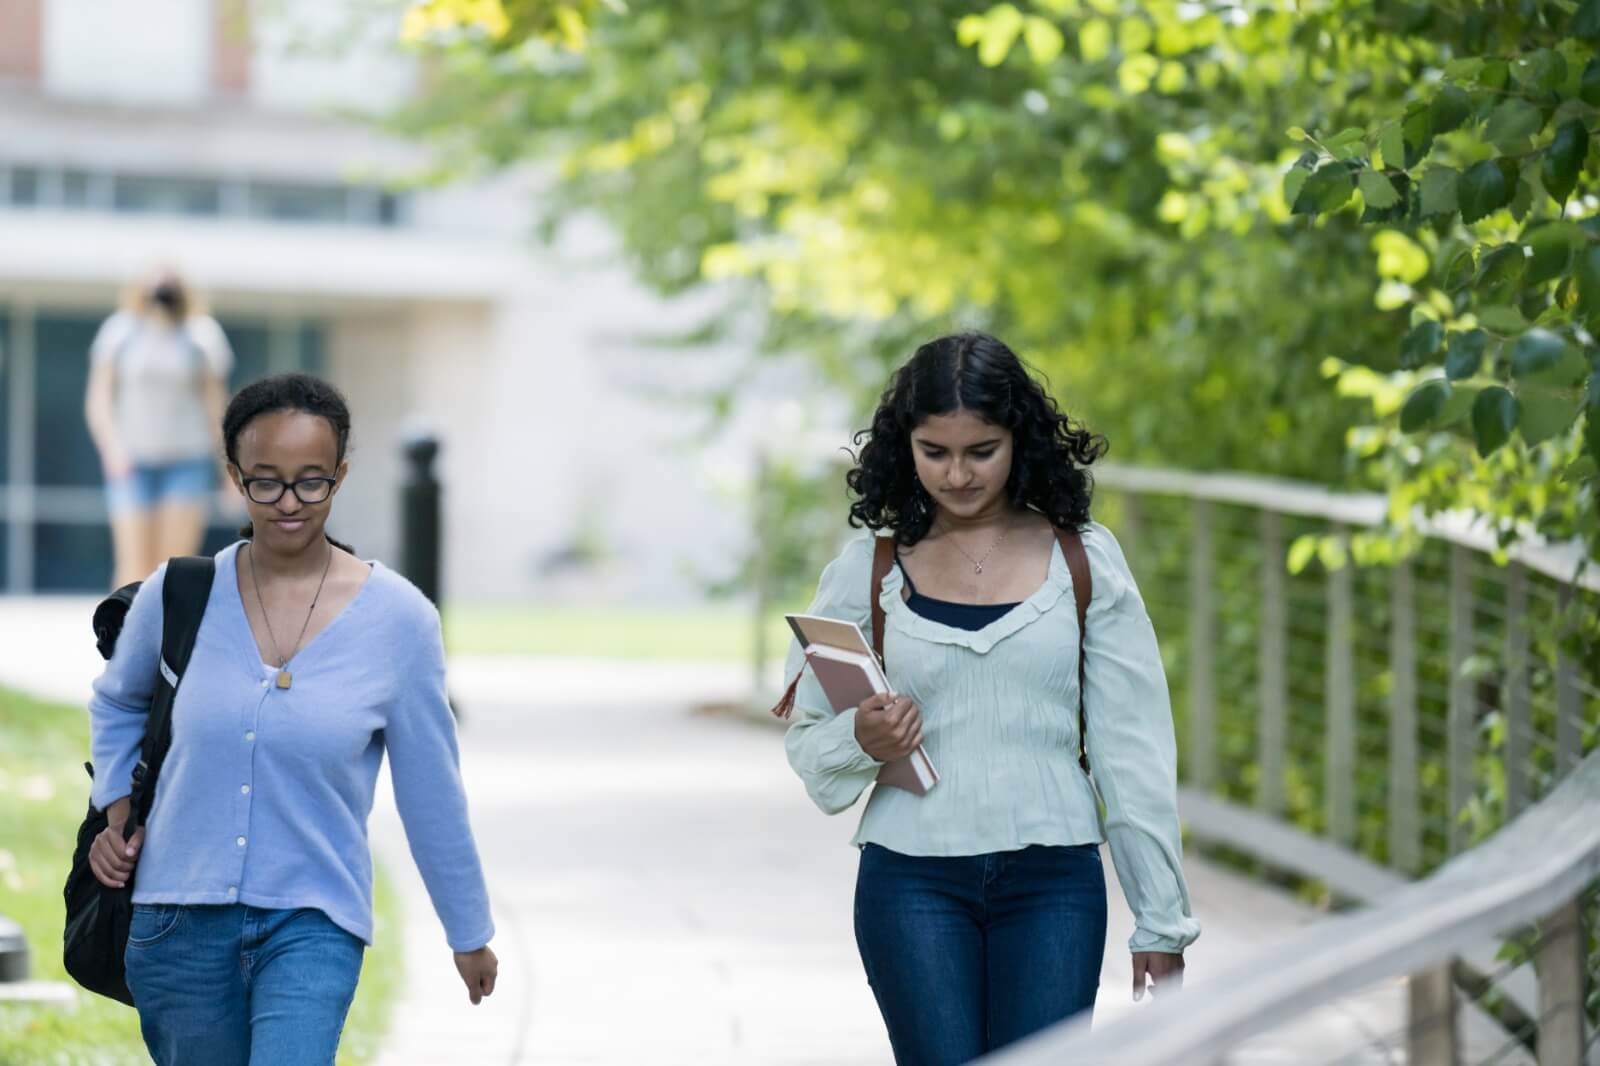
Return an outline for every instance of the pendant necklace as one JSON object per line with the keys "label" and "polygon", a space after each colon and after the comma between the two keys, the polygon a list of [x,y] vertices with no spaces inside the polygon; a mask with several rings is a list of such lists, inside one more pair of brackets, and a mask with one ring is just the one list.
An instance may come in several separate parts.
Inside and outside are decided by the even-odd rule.
{"label": "pendant necklace", "polygon": [[329,543],[324,569],[304,622],[289,656],[282,655],[271,626],[270,616],[262,596],[254,560],[252,543],[250,561],[252,581],[274,653],[278,660],[278,672],[276,676],[276,688],[284,690],[291,688],[293,680],[292,672],[288,668],[288,661],[300,650],[300,646],[323,589],[333,554],[333,548]]}
{"label": "pendant necklace", "polygon": [[975,558],[961,546],[950,529],[947,526],[945,531],[949,536],[951,541],[955,546],[973,565],[975,574],[980,576],[983,571],[983,564],[1010,532],[1009,527],[1000,533],[981,558]]}

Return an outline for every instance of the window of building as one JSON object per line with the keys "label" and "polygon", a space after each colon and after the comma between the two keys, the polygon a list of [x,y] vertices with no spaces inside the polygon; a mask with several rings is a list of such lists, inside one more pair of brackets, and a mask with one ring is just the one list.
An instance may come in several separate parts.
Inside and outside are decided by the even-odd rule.
{"label": "window of building", "polygon": [[268,376],[274,372],[270,355],[271,342],[269,324],[260,320],[243,320],[233,319],[226,324],[225,328],[235,359],[234,367],[230,379],[230,390],[235,391],[244,385]]}
{"label": "window of building", "polygon": [[36,169],[28,167],[16,167],[11,169],[9,186],[10,202],[17,206],[36,206],[39,202],[39,174]]}
{"label": "window of building", "polygon": [[177,215],[217,215],[222,211],[221,183],[206,180],[165,177],[139,177],[120,175],[113,179],[112,208],[120,212]]}
{"label": "window of building", "polygon": [[252,183],[249,190],[249,214],[253,217],[285,222],[340,223],[358,220],[351,213],[351,198],[344,187]]}
{"label": "window of building", "polygon": [[94,523],[36,523],[33,528],[33,551],[30,587],[37,592],[91,592],[107,590],[112,579],[112,548],[109,525],[102,521]]}
{"label": "window of building", "polygon": [[10,508],[6,485],[10,476],[10,439],[13,422],[11,382],[15,365],[11,317],[0,305],[0,591],[6,587],[6,578],[9,567],[10,537]]}
{"label": "window of building", "polygon": [[0,207],[44,207],[71,210],[109,210],[121,213],[248,218],[277,222],[395,227],[409,223],[408,194],[389,191],[374,185],[276,181],[266,182],[199,176],[118,173],[0,163]]}
{"label": "window of building", "polygon": [[308,373],[321,375],[325,372],[326,354],[325,347],[326,331],[317,325],[303,324],[299,331],[297,356],[300,368]]}
{"label": "window of building", "polygon": [[102,483],[98,454],[88,434],[83,412],[83,400],[88,371],[88,351],[102,319],[98,316],[41,313],[35,317],[35,383],[33,484],[44,486],[97,486]]}
{"label": "window of building", "polygon": [[391,227],[402,223],[402,211],[404,204],[402,198],[393,193],[385,192],[378,196],[378,221],[380,225]]}
{"label": "window of building", "polygon": [[[0,486],[8,476],[11,427],[11,399],[10,388],[13,342],[10,316],[0,306]],[[4,553],[0,551],[0,578],[3,578]],[[0,525],[3,525],[4,511],[0,508]],[[1,588],[4,580],[0,580]]]}
{"label": "window of building", "polygon": [[90,175],[83,171],[70,170],[62,172],[61,194],[62,206],[75,209],[84,209],[93,206],[91,198],[92,194]]}

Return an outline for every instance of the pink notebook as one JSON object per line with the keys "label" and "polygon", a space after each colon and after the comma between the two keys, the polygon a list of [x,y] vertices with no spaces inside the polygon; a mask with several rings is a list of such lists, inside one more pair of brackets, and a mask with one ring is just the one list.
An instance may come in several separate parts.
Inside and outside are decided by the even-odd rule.
{"label": "pink notebook", "polygon": [[[856,706],[873,694],[893,694],[880,664],[856,624],[817,616],[787,615],[787,619],[803,648],[809,665],[836,713]],[[938,783],[939,777],[924,748],[920,745],[910,755],[883,765],[877,778],[878,783],[923,795]]]}

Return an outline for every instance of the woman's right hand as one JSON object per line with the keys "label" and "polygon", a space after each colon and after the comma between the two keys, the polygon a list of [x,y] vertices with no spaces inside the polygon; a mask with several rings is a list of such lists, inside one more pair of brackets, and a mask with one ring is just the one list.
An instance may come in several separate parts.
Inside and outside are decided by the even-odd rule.
{"label": "woman's right hand", "polygon": [[858,705],[854,726],[856,740],[865,752],[879,762],[890,762],[908,755],[922,743],[923,737],[919,710],[909,697],[875,694]]}
{"label": "woman's right hand", "polygon": [[145,833],[143,825],[126,841],[122,835],[131,810],[130,800],[126,796],[112,803],[107,809],[108,827],[100,832],[92,843],[88,859],[91,870],[100,882],[109,887],[120,888],[125,886],[134,869],[143,841]]}
{"label": "woman's right hand", "polygon": [[120,446],[109,445],[101,448],[101,457],[104,476],[109,481],[117,481],[127,476],[133,470],[133,463]]}

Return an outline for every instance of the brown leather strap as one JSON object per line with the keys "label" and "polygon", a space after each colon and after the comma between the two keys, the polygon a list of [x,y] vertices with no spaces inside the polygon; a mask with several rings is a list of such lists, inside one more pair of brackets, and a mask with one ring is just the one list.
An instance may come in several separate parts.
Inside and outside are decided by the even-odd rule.
{"label": "brown leather strap", "polygon": [[[880,604],[883,583],[893,562],[895,552],[893,539],[889,537],[877,537],[875,541],[872,573],[870,605],[871,615],[871,638],[873,649],[881,665],[883,661],[883,637],[885,625],[885,613]],[[779,700],[771,709],[773,716],[788,719],[794,707],[799,682],[808,664],[802,663],[800,670],[786,688]]]}
{"label": "brown leather strap", "polygon": [[895,549],[893,537],[876,537],[873,559],[870,603],[871,617],[871,637],[873,649],[881,665],[884,661],[883,649],[885,622],[885,613],[880,602],[884,580],[893,564]]}
{"label": "brown leather strap", "polygon": [[1085,642],[1087,610],[1092,596],[1092,578],[1081,536],[1076,530],[1057,528],[1057,538],[1070,571],[1075,598],[1079,628],[1079,660],[1078,664],[1080,697],[1079,713],[1080,735],[1080,764],[1085,772],[1090,772],[1086,746],[1085,679]]}

